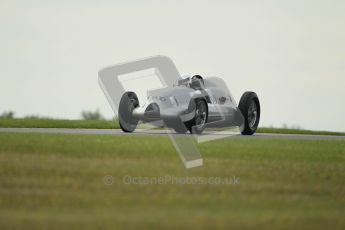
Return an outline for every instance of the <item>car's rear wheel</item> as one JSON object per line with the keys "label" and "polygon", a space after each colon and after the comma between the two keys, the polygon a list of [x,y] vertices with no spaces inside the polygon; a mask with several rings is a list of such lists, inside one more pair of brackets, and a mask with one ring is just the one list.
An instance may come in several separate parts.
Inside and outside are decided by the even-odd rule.
{"label": "car's rear wheel", "polygon": [[243,116],[245,121],[244,128],[242,131],[243,136],[244,135],[251,135],[255,133],[259,124],[260,118],[260,112],[261,108],[260,107],[260,103],[257,95],[253,92],[245,92],[242,96],[239,104],[239,108]]}
{"label": "car's rear wheel", "polygon": [[139,101],[137,95],[133,92],[125,92],[122,96],[120,101],[119,110],[119,124],[121,129],[125,132],[133,132],[136,128],[139,121],[139,120],[134,117],[133,114],[133,110],[138,107],[139,107]]}

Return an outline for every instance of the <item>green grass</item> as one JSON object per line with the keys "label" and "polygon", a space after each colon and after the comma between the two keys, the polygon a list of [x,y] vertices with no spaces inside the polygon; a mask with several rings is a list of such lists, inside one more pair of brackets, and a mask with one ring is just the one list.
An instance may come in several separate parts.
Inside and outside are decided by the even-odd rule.
{"label": "green grass", "polygon": [[118,122],[115,120],[74,120],[60,119],[38,118],[23,118],[21,119],[17,118],[15,119],[0,119],[0,127],[9,128],[83,128],[108,129],[112,129],[119,128]]}
{"label": "green grass", "polygon": [[307,130],[299,129],[281,128],[270,128],[262,127],[257,130],[258,133],[270,133],[289,134],[298,134],[317,135],[329,135],[340,136],[344,136],[345,134],[345,133],[341,132],[322,131]]}
{"label": "green grass", "polygon": [[[159,228],[176,229],[199,229],[232,229],[341,229],[345,229],[345,141],[291,140],[247,139],[233,139],[229,138],[200,144],[199,149],[204,159],[204,166],[187,170],[183,166],[168,137],[146,136],[112,136],[45,134],[0,133],[0,229],[155,229]],[[235,185],[192,185],[160,184],[150,185],[129,185],[122,183],[125,175],[155,177],[168,175],[176,177],[218,177],[225,178],[235,176],[240,178],[240,183]],[[105,175],[112,175],[115,180],[111,186],[104,185],[103,179]]]}
{"label": "green grass", "polygon": [[[118,129],[120,128],[117,120],[61,120],[57,119],[37,118],[25,118],[21,119],[0,119],[0,127],[13,128],[83,128],[106,129]],[[344,136],[345,133],[340,132],[318,131],[307,130],[297,129],[275,128],[268,128],[262,127],[257,130],[258,133],[270,133],[293,134],[299,134],[322,135],[331,135]]]}

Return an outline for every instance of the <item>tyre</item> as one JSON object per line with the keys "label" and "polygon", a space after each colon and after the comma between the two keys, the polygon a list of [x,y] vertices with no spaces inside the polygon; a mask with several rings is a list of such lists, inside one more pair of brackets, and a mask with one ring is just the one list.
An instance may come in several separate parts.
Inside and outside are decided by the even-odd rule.
{"label": "tyre", "polygon": [[133,92],[125,92],[122,96],[120,101],[119,110],[119,124],[121,129],[125,132],[133,132],[136,128],[139,121],[139,120],[133,117],[133,110],[138,107],[139,107],[139,101],[137,95]]}
{"label": "tyre", "polygon": [[239,108],[243,116],[245,121],[244,128],[242,132],[243,135],[251,135],[255,133],[259,124],[260,118],[260,103],[257,95],[253,92],[245,92],[240,99]]}
{"label": "tyre", "polygon": [[193,134],[201,134],[204,130],[207,122],[208,116],[208,109],[206,101],[203,99],[196,99],[193,103],[195,107],[195,117],[190,121],[185,124],[187,129]]}

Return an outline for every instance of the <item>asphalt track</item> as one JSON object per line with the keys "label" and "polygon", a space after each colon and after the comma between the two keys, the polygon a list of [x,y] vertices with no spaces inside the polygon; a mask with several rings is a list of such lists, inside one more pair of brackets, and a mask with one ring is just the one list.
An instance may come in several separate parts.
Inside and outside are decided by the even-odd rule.
{"label": "asphalt track", "polygon": [[[138,129],[131,133],[125,133],[118,129],[80,129],[58,128],[0,128],[0,132],[4,133],[5,132],[30,133],[46,133],[69,134],[82,134],[89,135],[87,134],[96,135],[115,135],[113,136],[122,135],[148,135],[161,136],[168,135],[169,131],[165,130],[160,130]],[[213,137],[216,139],[223,137],[242,138],[255,138],[278,139],[289,139],[312,140],[345,140],[345,136],[318,135],[291,134],[280,134],[262,133],[258,133],[252,136],[235,135],[235,132],[204,132],[200,137]],[[177,134],[170,132],[174,135],[191,135],[189,134]]]}

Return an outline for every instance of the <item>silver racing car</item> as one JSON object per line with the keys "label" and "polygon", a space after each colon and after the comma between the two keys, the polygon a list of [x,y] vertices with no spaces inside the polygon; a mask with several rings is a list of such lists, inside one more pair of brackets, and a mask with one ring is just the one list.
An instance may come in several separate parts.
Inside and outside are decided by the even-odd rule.
{"label": "silver racing car", "polygon": [[121,129],[125,132],[133,132],[137,126],[139,121],[160,126],[163,124],[167,127],[172,128],[179,133],[185,133],[189,131],[191,133],[200,134],[207,128],[240,127],[241,133],[245,135],[250,135],[254,134],[258,126],[260,118],[260,103],[257,95],[253,92],[245,92],[242,96],[238,105],[227,88],[225,83],[222,79],[214,77],[210,78],[202,78],[199,74],[192,77],[188,77],[184,79],[179,79],[173,86],[149,91],[147,93],[147,100],[141,106],[135,92],[128,92],[124,93],[120,101],[119,110],[119,121]]}

